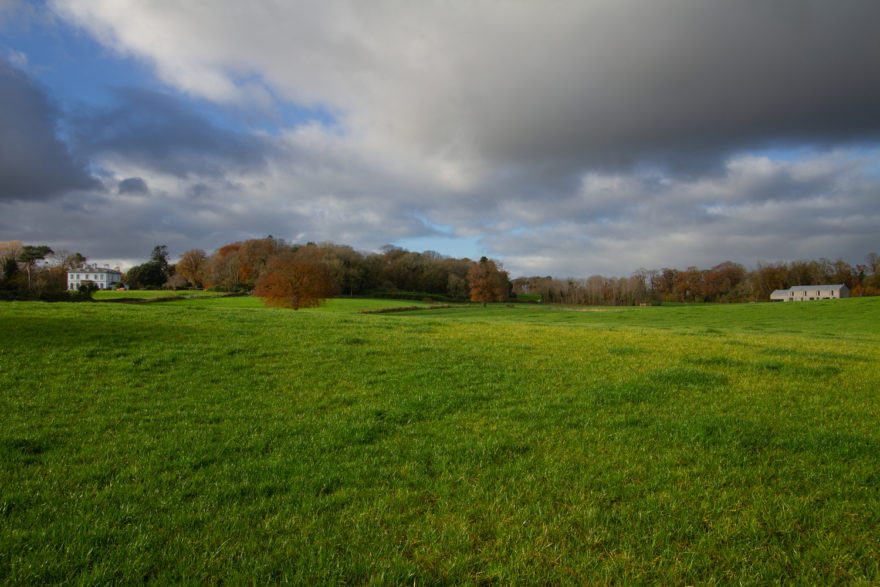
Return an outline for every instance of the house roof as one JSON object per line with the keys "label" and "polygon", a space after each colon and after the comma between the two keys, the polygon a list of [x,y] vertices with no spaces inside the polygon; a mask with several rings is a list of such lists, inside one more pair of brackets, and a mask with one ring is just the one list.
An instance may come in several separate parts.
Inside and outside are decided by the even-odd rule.
{"label": "house roof", "polygon": [[836,284],[832,285],[817,285],[797,286],[793,286],[787,291],[800,291],[823,290],[840,290],[845,287],[845,284]]}
{"label": "house roof", "polygon": [[110,273],[121,274],[121,271],[116,270],[107,268],[85,268],[87,269],[73,270],[68,271],[68,274],[87,273]]}

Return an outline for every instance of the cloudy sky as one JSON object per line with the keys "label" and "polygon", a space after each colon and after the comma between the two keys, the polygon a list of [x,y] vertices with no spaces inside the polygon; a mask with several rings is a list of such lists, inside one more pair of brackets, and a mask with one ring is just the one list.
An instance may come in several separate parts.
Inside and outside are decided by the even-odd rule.
{"label": "cloudy sky", "polygon": [[81,252],[91,259],[125,266],[144,261],[155,244],[167,244],[174,257],[195,246],[209,251],[235,240],[273,235],[292,242],[331,241],[371,252],[387,244],[448,255],[498,258],[513,275],[628,275],[640,267],[708,267],[729,259],[753,268],[758,262],[826,257],[857,263],[880,246],[880,1],[745,0],[733,2],[699,0],[499,1],[272,1],[0,0],[0,238]]}

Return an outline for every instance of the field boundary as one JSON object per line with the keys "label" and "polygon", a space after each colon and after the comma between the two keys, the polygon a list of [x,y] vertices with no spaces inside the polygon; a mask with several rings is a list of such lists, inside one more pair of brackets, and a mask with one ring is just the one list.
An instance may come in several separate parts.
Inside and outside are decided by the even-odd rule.
{"label": "field boundary", "polygon": [[241,292],[232,292],[218,295],[182,295],[168,296],[153,298],[145,298],[125,297],[109,299],[91,300],[97,303],[108,303],[139,304],[163,302],[180,301],[199,299],[214,299],[234,297],[242,297],[248,294]]}
{"label": "field boundary", "polygon": [[421,306],[412,306],[392,307],[373,309],[367,309],[359,311],[362,314],[376,314],[383,313],[402,312],[426,310],[435,310],[452,308],[452,306],[448,304],[442,304],[444,305]]}

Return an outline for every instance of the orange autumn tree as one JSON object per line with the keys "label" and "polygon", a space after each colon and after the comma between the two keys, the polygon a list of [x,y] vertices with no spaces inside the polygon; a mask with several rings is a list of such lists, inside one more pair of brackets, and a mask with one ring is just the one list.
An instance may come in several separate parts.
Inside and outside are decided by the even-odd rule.
{"label": "orange autumn tree", "polygon": [[317,306],[334,293],[332,281],[326,266],[311,261],[293,252],[284,252],[271,258],[257,281],[254,295],[261,297],[266,305],[297,309]]}
{"label": "orange autumn tree", "polygon": [[224,245],[206,260],[200,271],[205,289],[216,288],[221,288],[229,291],[240,287],[240,262],[238,252],[242,245],[241,241]]}
{"label": "orange autumn tree", "polygon": [[206,268],[208,259],[206,252],[201,249],[197,248],[186,251],[178,262],[175,267],[175,274],[181,276],[192,284],[197,287],[201,287],[203,280],[202,276]]}
{"label": "orange autumn tree", "polygon": [[508,296],[510,289],[507,272],[500,270],[494,261],[483,256],[478,263],[473,263],[468,271],[467,278],[470,288],[470,300],[476,302],[481,302],[484,307],[487,302],[504,301]]}
{"label": "orange autumn tree", "polygon": [[237,253],[239,261],[239,281],[246,289],[253,289],[260,275],[264,270],[270,259],[277,254],[287,249],[282,239],[277,239],[271,236],[243,241]]}

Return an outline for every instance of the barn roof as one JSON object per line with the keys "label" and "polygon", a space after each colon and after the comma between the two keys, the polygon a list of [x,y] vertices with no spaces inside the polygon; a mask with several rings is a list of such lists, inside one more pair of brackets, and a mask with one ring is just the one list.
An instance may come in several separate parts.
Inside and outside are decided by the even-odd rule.
{"label": "barn roof", "polygon": [[[787,291],[800,291],[823,290],[834,290],[836,291],[846,287],[845,284],[835,284],[833,285],[817,285],[797,286],[793,286]],[[776,290],[779,291],[786,291],[784,290]]]}

